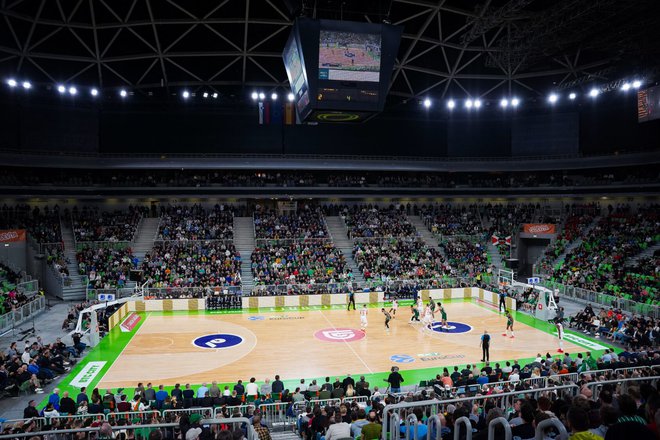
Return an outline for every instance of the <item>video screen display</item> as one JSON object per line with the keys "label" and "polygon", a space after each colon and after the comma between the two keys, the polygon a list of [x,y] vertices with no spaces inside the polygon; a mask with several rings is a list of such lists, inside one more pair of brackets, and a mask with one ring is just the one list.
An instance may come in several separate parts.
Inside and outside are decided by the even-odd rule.
{"label": "video screen display", "polygon": [[638,101],[638,122],[643,122],[660,119],[660,86],[656,86],[648,89],[638,91],[637,99]]}
{"label": "video screen display", "polygon": [[296,96],[304,84],[303,68],[300,53],[295,38],[291,38],[286,48],[285,47],[284,58],[285,66],[290,76],[291,86],[293,92]]}
{"label": "video screen display", "polygon": [[346,32],[342,31],[321,30],[319,41],[319,79],[324,80],[351,81],[380,82],[381,52],[381,38],[380,34]]}

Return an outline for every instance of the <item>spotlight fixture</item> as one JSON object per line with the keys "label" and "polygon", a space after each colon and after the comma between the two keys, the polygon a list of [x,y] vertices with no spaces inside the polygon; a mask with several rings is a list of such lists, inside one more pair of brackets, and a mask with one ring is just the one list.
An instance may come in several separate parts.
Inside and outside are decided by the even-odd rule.
{"label": "spotlight fixture", "polygon": [[90,92],[90,94],[94,97],[96,97],[98,94],[99,93],[97,89],[96,88],[92,88]]}
{"label": "spotlight fixture", "polygon": [[263,101],[265,98],[265,94],[262,92],[261,91],[258,95],[258,98]]}
{"label": "spotlight fixture", "polygon": [[571,100],[575,100],[577,96],[576,93],[573,92],[569,94],[569,99]]}
{"label": "spotlight fixture", "polygon": [[549,95],[548,100],[552,105],[558,101],[558,95],[554,93],[553,93]]}
{"label": "spotlight fixture", "polygon": [[431,107],[431,100],[429,98],[425,98],[423,102],[424,107],[428,109],[429,108]]}
{"label": "spotlight fixture", "polygon": [[625,83],[621,86],[621,88],[623,91],[627,91],[631,88],[631,84],[627,82]]}
{"label": "spotlight fixture", "polygon": [[251,98],[256,101],[259,97],[259,95],[255,90],[253,93],[252,91]]}
{"label": "spotlight fixture", "polygon": [[632,84],[633,88],[637,89],[641,87],[642,84],[640,80],[634,80]]}
{"label": "spotlight fixture", "polygon": [[64,94],[66,91],[66,87],[63,85],[59,85],[57,86],[57,90],[60,94]]}
{"label": "spotlight fixture", "polygon": [[477,100],[474,100],[474,107],[477,109],[481,107],[482,103],[479,99],[475,99]]}
{"label": "spotlight fixture", "polygon": [[119,93],[122,98],[128,97],[127,96],[128,94],[126,90],[125,89],[121,89]]}
{"label": "spotlight fixture", "polygon": [[190,92],[186,90],[185,89],[182,93],[182,97],[185,99],[188,99],[190,96]]}
{"label": "spotlight fixture", "polygon": [[455,101],[450,99],[447,103],[447,106],[450,110],[455,108]]}
{"label": "spotlight fixture", "polygon": [[69,87],[68,91],[70,95],[75,96],[77,93],[77,88],[73,86]]}
{"label": "spotlight fixture", "polygon": [[518,106],[520,102],[518,98],[513,98],[511,101],[511,105],[514,107],[517,107]]}
{"label": "spotlight fixture", "polygon": [[473,101],[471,99],[467,99],[465,102],[465,106],[467,109],[471,109],[473,105]]}
{"label": "spotlight fixture", "polygon": [[289,93],[287,97],[287,98],[289,102],[293,102],[295,98],[294,94],[293,93]]}
{"label": "spotlight fixture", "polygon": [[16,80],[12,78],[7,80],[7,84],[8,86],[13,88],[17,86],[17,82]]}
{"label": "spotlight fixture", "polygon": [[209,95],[208,92],[204,92],[202,96],[204,97],[202,98],[208,98]]}
{"label": "spotlight fixture", "polygon": [[277,93],[272,93],[271,95],[271,99],[274,101],[278,99],[278,97]]}
{"label": "spotlight fixture", "polygon": [[219,93],[215,92],[212,94],[212,98],[214,99],[217,99],[218,98],[218,94]]}
{"label": "spotlight fixture", "polygon": [[599,94],[599,93],[598,89],[594,88],[592,88],[589,93],[589,96],[593,98],[597,97]]}
{"label": "spotlight fixture", "polygon": [[508,107],[509,103],[510,102],[506,99],[502,99],[500,102],[500,106],[503,108],[504,108]]}
{"label": "spotlight fixture", "polygon": [[23,88],[27,90],[32,88],[32,86],[30,82],[28,81],[24,81],[22,84]]}

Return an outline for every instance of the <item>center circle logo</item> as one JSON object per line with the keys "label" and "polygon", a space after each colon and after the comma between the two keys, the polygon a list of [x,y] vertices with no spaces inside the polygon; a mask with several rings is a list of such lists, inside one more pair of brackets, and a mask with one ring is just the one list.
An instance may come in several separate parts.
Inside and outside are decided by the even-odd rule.
{"label": "center circle logo", "polygon": [[441,322],[437,321],[432,323],[430,329],[435,332],[442,333],[466,333],[471,332],[473,328],[469,325],[464,323],[448,321],[446,327],[443,327]]}
{"label": "center circle logo", "polygon": [[360,330],[356,329],[348,328],[329,328],[325,329],[322,329],[315,332],[314,335],[317,339],[324,341],[331,342],[350,342],[359,340],[365,338],[365,333]]}
{"label": "center circle logo", "polygon": [[198,348],[209,349],[225,349],[235,347],[243,342],[243,338],[237,335],[231,334],[211,334],[198,337],[191,342]]}
{"label": "center circle logo", "polygon": [[415,358],[409,355],[403,354],[399,354],[395,355],[391,355],[390,360],[396,363],[411,363],[415,361]]}

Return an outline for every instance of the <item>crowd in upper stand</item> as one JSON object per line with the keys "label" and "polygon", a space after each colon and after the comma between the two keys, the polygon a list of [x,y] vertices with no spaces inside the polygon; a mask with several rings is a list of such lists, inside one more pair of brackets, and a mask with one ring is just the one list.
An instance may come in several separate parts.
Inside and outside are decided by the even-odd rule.
{"label": "crowd in upper stand", "polygon": [[477,235],[483,233],[483,229],[479,214],[477,205],[461,206],[456,206],[449,204],[442,204],[438,205],[422,205],[420,214],[430,231],[435,234],[446,235]]}
{"label": "crowd in upper stand", "polygon": [[[0,212],[0,229],[25,229],[29,231],[31,237],[38,243],[60,243],[62,239],[60,220],[60,210],[58,204],[53,207],[47,206],[41,208],[36,206],[32,207],[26,204],[21,204],[9,206],[5,204]],[[62,214],[66,217],[67,210]]]}
{"label": "crowd in upper stand", "polygon": [[157,242],[151,251],[146,254],[140,268],[143,272],[143,280],[152,279],[151,287],[195,287],[238,286],[241,282],[240,272],[241,260],[240,255],[233,244],[222,241],[200,241],[192,242],[170,241]]}
{"label": "crowd in upper stand", "polygon": [[293,187],[327,186],[334,187],[398,187],[451,188],[471,187],[484,188],[561,187],[623,184],[656,183],[658,175],[657,169],[649,165],[634,167],[607,168],[588,170],[572,170],[498,172],[423,172],[380,171],[376,172],[334,170],[309,172],[285,170],[280,171],[262,170],[243,171],[221,170],[206,171],[202,170],[112,170],[53,169],[7,168],[0,178],[0,186],[48,185],[82,187],[96,186],[103,187],[260,187],[268,186]]}
{"label": "crowd in upper stand", "polygon": [[256,284],[302,284],[335,283],[351,281],[353,275],[350,270],[341,251],[328,241],[307,240],[283,244],[266,244],[259,246],[253,251],[251,259],[251,269]]}
{"label": "crowd in upper stand", "polygon": [[351,206],[345,206],[340,209],[340,214],[344,219],[348,232],[349,238],[396,237],[406,237],[416,235],[415,227],[411,224],[402,206],[398,209],[391,205],[387,207],[380,207],[376,205],[355,205]]}
{"label": "crowd in upper stand", "polygon": [[72,210],[72,218],[74,237],[77,242],[104,241],[132,241],[136,233],[140,220],[148,208],[129,206],[127,210],[102,211],[97,207],[92,207],[84,206],[79,210],[76,206]]}
{"label": "crowd in upper stand", "polygon": [[179,205],[162,207],[158,236],[159,240],[233,240],[233,211],[230,206],[217,204],[211,208],[206,208],[200,205],[184,206]]}
{"label": "crowd in upper stand", "polygon": [[303,206],[299,208],[296,213],[280,214],[272,210],[258,209],[254,214],[255,239],[271,239],[275,240],[288,239],[296,240],[319,239],[324,239],[329,237],[322,210],[316,207]]}
{"label": "crowd in upper stand", "polygon": [[[629,259],[660,240],[660,217],[658,217],[658,205],[640,207],[636,213],[632,213],[629,206],[610,207],[608,214],[601,219],[596,226],[581,237],[582,243],[571,251],[551,271],[552,279],[566,284],[601,292],[605,291],[638,301],[645,302],[655,300],[658,294],[658,284],[657,277],[648,277],[649,273],[656,273],[657,267],[641,267],[639,276],[624,265]],[[654,260],[641,262],[653,266]]]}
{"label": "crowd in upper stand", "polygon": [[467,238],[451,238],[440,243],[440,247],[443,248],[448,260],[448,266],[452,276],[469,277],[477,278],[479,274],[491,273],[493,268],[489,266],[488,258],[488,254],[483,243]]}

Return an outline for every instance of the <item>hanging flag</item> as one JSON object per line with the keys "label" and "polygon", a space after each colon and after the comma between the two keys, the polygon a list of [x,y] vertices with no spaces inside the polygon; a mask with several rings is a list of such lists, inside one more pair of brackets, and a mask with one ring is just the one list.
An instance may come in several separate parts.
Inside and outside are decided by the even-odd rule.
{"label": "hanging flag", "polygon": [[259,109],[259,113],[258,117],[259,121],[259,125],[266,125],[270,124],[271,118],[271,114],[270,103],[268,102],[259,102],[258,109]]}
{"label": "hanging flag", "polygon": [[284,124],[287,125],[292,125],[296,124],[296,117],[295,104],[292,102],[287,102],[286,104],[285,102],[284,115]]}
{"label": "hanging flag", "polygon": [[281,102],[273,102],[271,105],[271,117],[270,117],[272,125],[281,125],[283,122],[283,106]]}
{"label": "hanging flag", "polygon": [[495,245],[499,245],[499,237],[498,237],[495,235],[494,234],[491,238],[492,244]]}
{"label": "hanging flag", "polygon": [[505,239],[505,243],[510,246],[511,246],[511,238],[512,238],[511,236],[507,236]]}

